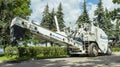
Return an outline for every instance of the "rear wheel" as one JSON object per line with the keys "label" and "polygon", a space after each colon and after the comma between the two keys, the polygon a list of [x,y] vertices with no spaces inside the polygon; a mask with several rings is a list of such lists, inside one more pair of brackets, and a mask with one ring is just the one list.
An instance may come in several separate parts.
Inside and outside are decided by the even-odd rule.
{"label": "rear wheel", "polygon": [[88,47],[88,55],[92,57],[94,57],[98,56],[98,48],[96,44],[97,43],[91,43]]}

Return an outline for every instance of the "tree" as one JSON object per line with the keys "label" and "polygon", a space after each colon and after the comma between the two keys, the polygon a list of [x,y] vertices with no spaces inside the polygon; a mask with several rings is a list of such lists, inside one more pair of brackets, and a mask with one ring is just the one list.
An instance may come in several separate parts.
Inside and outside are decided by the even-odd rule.
{"label": "tree", "polygon": [[113,4],[114,3],[120,4],[120,0],[113,0]]}
{"label": "tree", "polygon": [[44,10],[43,15],[41,26],[43,26],[43,27],[53,31],[55,31],[55,27],[54,14],[55,16],[54,8],[53,8],[51,13],[49,12],[49,8],[48,4],[47,4]]}
{"label": "tree", "polygon": [[[52,31],[56,31],[55,23],[54,16],[55,15],[54,8],[53,8],[51,13],[49,12],[49,8],[48,4],[47,4],[43,12],[43,16],[41,26],[43,26],[43,27],[48,29]],[[49,41],[45,40],[42,40],[42,42],[46,42],[46,46],[47,46],[47,42]],[[50,42],[52,46],[53,43],[54,42]]]}
{"label": "tree", "polygon": [[104,18],[105,20],[104,9],[102,4],[102,0],[99,0],[99,2],[97,8],[98,9],[96,9],[94,14],[96,14],[94,15],[98,17],[96,17],[99,27],[103,29],[104,29]]}
{"label": "tree", "polygon": [[110,13],[106,7],[105,11],[104,8],[102,4],[102,0],[100,0],[98,4],[98,6],[96,10],[95,11],[95,16],[98,16],[96,17],[97,23],[101,29],[103,29],[108,36],[109,38],[113,38],[115,36],[113,30],[113,23],[112,25],[111,20],[110,15],[111,17]]}
{"label": "tree", "polygon": [[1,31],[0,36],[0,40],[2,45],[10,44],[10,38],[9,31],[10,33],[9,29],[10,23],[12,19],[16,16],[23,17],[21,18],[26,18],[26,16],[30,15],[31,11],[29,7],[30,3],[30,1],[28,0],[0,0],[0,28],[1,26],[0,31]]}
{"label": "tree", "polygon": [[113,28],[113,24],[111,23],[110,16],[108,9],[105,9],[105,14],[104,25],[104,27],[105,25],[104,30],[109,37],[109,38],[113,38],[114,36]]}
{"label": "tree", "polygon": [[89,15],[88,15],[86,7],[86,1],[84,0],[83,8],[83,12],[79,17],[77,21],[79,27],[81,27],[81,24],[86,23],[90,23]]}
{"label": "tree", "polygon": [[45,28],[49,29],[50,25],[50,21],[49,23],[50,17],[49,12],[49,8],[48,4],[47,4],[43,12],[43,13],[42,17],[43,15],[41,26],[45,27]]}
{"label": "tree", "polygon": [[64,29],[65,25],[64,22],[63,24],[64,20],[63,17],[64,19],[64,15],[62,11],[62,4],[60,3],[58,7],[58,10],[56,14],[57,15],[58,23],[61,31],[63,27]]}
{"label": "tree", "polygon": [[106,30],[108,26],[107,27],[108,23],[110,23],[109,20],[108,16],[109,18],[108,14],[108,12],[107,8],[105,12],[103,7],[102,3],[103,5],[102,0],[100,0],[98,4],[97,9],[96,9],[94,14],[96,14],[94,15],[98,17],[96,17],[97,23],[101,29],[102,28],[106,33],[105,29]]}
{"label": "tree", "polygon": [[[119,21],[120,17],[120,14],[117,13],[120,13],[120,8],[116,8],[118,9],[114,9],[114,10],[110,12],[111,18],[113,20],[117,19],[117,21],[115,27],[116,27],[115,30],[115,34],[116,38],[115,36],[116,40],[116,41],[120,41],[120,34],[119,36],[120,32],[120,27],[119,29],[120,25],[120,19]],[[118,4],[120,4],[120,0],[113,0],[113,3]]]}
{"label": "tree", "polygon": [[50,24],[51,24],[49,29],[53,31],[56,31],[56,26],[54,17],[55,15],[54,8],[53,8],[51,13],[50,14],[50,21],[49,19]]}
{"label": "tree", "polygon": [[38,46],[36,45],[40,43],[39,38],[38,36],[34,35],[33,36],[32,41],[35,46]]}

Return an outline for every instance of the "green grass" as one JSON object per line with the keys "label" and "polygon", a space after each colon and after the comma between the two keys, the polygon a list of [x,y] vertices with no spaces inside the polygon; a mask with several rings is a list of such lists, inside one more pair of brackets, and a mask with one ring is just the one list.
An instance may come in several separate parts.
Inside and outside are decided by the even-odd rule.
{"label": "green grass", "polygon": [[3,55],[4,56],[0,56],[0,61],[4,61],[15,60],[16,58],[16,56],[10,57],[9,58]]}
{"label": "green grass", "polygon": [[[19,60],[23,61],[21,60],[27,60],[32,58],[28,57],[23,57],[17,58],[16,56],[10,57],[9,58],[3,55],[4,56],[0,56],[0,61],[4,61],[2,62],[6,61]],[[53,58],[59,58],[57,57],[48,57],[42,56],[44,57],[37,57],[33,59],[40,59]],[[62,57],[67,57],[69,55],[63,55],[65,56],[61,56]],[[59,57],[60,59],[60,55]]]}
{"label": "green grass", "polygon": [[112,48],[112,51],[115,52],[120,52],[120,47],[116,47]]}

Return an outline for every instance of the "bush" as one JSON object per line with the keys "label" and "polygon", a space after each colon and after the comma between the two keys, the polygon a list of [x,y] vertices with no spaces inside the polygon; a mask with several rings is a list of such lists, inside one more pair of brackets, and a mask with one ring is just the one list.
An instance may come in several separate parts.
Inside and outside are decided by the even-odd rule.
{"label": "bush", "polygon": [[13,47],[9,46],[5,48],[5,56],[8,57],[12,57],[14,56],[18,57],[18,53],[19,55],[17,47]]}
{"label": "bush", "polygon": [[67,52],[66,48],[56,47],[41,47],[37,46],[39,47],[18,47],[19,53],[19,57],[23,57],[36,58],[42,58],[55,57],[60,57],[67,56]]}

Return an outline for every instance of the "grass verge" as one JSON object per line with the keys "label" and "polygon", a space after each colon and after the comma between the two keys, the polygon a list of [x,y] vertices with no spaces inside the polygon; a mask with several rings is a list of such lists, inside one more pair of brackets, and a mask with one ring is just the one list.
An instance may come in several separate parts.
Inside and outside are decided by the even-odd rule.
{"label": "grass verge", "polygon": [[115,52],[120,52],[120,47],[116,47],[112,48],[112,51]]}
{"label": "grass verge", "polygon": [[15,60],[16,58],[16,56],[10,57],[9,58],[3,55],[4,56],[0,56],[0,61],[4,62],[5,61]]}
{"label": "grass verge", "polygon": [[53,58],[59,58],[68,57],[68,55],[63,56],[59,57],[61,56],[57,57],[35,57],[37,58],[24,57],[17,58],[16,56],[10,57],[9,58],[3,55],[4,56],[0,56],[0,62],[8,62],[17,61],[17,62],[21,61],[19,62],[32,59],[37,59],[35,60],[42,59],[47,59],[50,58],[48,59]]}

